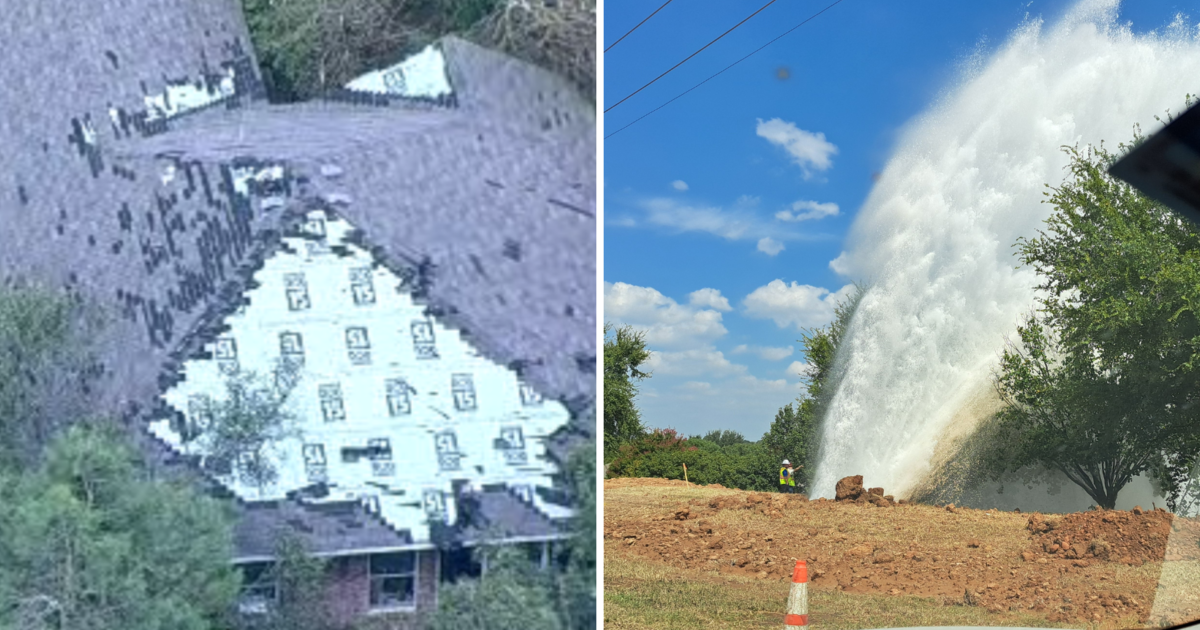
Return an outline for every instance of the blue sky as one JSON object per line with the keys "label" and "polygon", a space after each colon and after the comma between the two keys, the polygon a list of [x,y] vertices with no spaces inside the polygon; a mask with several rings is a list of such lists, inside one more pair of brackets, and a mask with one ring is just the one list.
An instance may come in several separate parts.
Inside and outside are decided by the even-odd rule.
{"label": "blue sky", "polygon": [[[847,0],[732,69],[604,142],[605,320],[647,330],[654,376],[643,383],[638,403],[648,427],[672,427],[690,435],[731,428],[754,440],[767,430],[776,410],[800,395],[800,329],[828,324],[835,301],[858,279],[838,274],[836,261],[849,228],[905,124],[938,100],[965,68],[983,59],[1029,16],[1055,21],[1073,2]],[[605,104],[607,108],[760,7],[761,1],[676,0],[605,55]],[[610,134],[827,6],[833,0],[781,0],[664,78],[605,114],[605,134]],[[1165,27],[1177,12],[1196,12],[1194,4],[1159,0],[1137,0],[1121,7],[1121,18],[1140,32]],[[605,4],[605,47],[662,3],[611,0]]]}

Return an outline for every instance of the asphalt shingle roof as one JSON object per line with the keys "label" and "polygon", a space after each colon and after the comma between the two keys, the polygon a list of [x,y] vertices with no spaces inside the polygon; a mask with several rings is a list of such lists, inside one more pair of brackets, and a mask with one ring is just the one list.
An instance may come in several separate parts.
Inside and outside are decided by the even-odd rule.
{"label": "asphalt shingle roof", "polygon": [[[461,330],[492,360],[520,367],[523,377],[547,396],[585,407],[595,396],[595,183],[594,114],[560,78],[457,39],[444,41],[458,107],[444,108],[313,103],[287,107],[266,106],[238,0],[113,0],[83,3],[41,0],[17,4],[0,14],[0,36],[9,55],[0,71],[0,278],[32,280],[67,290],[107,319],[89,342],[94,357],[76,395],[88,410],[140,419],[174,376],[181,340],[213,336],[201,327],[235,304],[242,284],[284,227],[283,211],[265,212],[231,190],[231,166],[242,158],[287,162],[289,208],[331,205],[360,228],[380,257],[400,269],[432,269],[425,297],[437,315]],[[386,546],[390,530],[360,514],[361,527],[284,502],[274,508],[247,509],[239,526],[239,556],[263,550],[262,533],[294,521],[320,551]],[[194,80],[233,67],[239,96],[158,126],[145,124],[144,97],[162,92],[171,81]],[[172,182],[162,182],[168,164],[176,168]],[[390,544],[405,543],[391,531]]]}

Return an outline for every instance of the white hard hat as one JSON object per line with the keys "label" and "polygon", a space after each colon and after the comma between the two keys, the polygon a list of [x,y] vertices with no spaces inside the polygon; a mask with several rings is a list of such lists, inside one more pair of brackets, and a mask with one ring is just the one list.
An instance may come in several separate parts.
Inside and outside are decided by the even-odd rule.
{"label": "white hard hat", "polygon": [[783,459],[782,465],[790,465],[790,463],[786,458],[784,461]]}

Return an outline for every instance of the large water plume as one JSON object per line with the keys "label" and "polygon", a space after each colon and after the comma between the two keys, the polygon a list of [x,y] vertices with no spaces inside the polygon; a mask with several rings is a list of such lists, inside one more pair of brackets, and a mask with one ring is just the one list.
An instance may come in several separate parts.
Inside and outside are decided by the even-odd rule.
{"label": "large water plume", "polygon": [[1064,177],[1062,145],[1115,144],[1131,139],[1135,122],[1147,133],[1158,129],[1153,115],[1182,110],[1185,94],[1200,89],[1200,38],[1183,17],[1156,33],[1136,34],[1119,22],[1117,0],[1084,0],[1053,26],[1029,19],[989,58],[975,60],[957,85],[907,130],[855,222],[844,259],[850,274],[873,283],[849,326],[841,357],[845,371],[826,418],[813,494],[831,497],[837,478],[863,473],[869,486],[881,486],[902,496],[926,475],[939,440],[987,386],[1005,338],[1033,305],[1038,277],[1029,269],[1018,269],[1012,245],[1019,236],[1033,236],[1052,209],[1042,202],[1045,184],[1057,185]]}

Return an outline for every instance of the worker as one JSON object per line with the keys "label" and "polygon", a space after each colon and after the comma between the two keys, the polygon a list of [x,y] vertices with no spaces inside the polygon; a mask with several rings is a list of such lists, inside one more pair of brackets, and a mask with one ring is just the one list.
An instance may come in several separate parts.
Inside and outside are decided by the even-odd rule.
{"label": "worker", "polygon": [[780,478],[781,492],[788,493],[794,493],[795,487],[794,470],[789,460],[784,459],[780,471]]}

